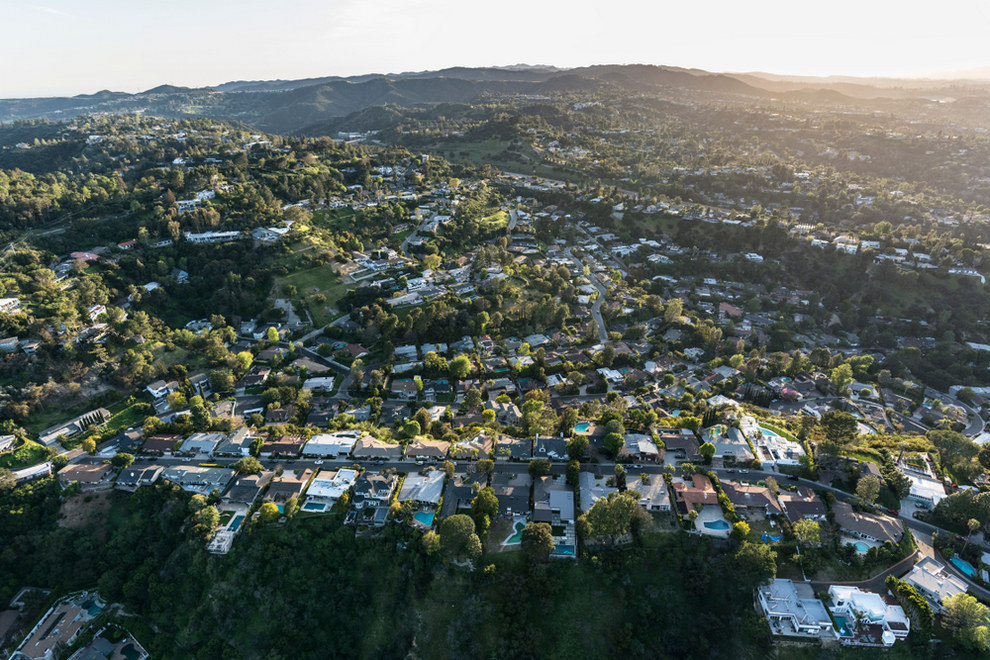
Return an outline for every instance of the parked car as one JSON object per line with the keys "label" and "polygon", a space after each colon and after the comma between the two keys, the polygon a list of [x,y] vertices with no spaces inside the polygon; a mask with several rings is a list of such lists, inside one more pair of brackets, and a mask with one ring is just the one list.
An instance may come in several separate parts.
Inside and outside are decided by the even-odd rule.
{"label": "parked car", "polygon": [[639,464],[633,464],[629,467],[631,467],[631,469],[643,469],[644,467],[643,465]]}
{"label": "parked car", "polygon": [[899,514],[896,510],[890,509],[886,509],[887,513],[892,516],[897,517]]}
{"label": "parked car", "polygon": [[744,469],[740,469],[737,471],[741,474],[748,474],[748,470]]}
{"label": "parked car", "polygon": [[797,481],[800,479],[795,475],[787,475],[786,478],[787,480],[796,482]]}
{"label": "parked car", "polygon": [[736,470],[734,469],[725,469],[726,473],[732,474],[736,472]]}
{"label": "parked car", "polygon": [[912,517],[919,520],[923,519],[924,515],[924,512],[916,510],[912,513]]}
{"label": "parked car", "polygon": [[318,459],[314,461],[315,466],[316,465],[320,465],[324,464],[324,461],[322,459]]}

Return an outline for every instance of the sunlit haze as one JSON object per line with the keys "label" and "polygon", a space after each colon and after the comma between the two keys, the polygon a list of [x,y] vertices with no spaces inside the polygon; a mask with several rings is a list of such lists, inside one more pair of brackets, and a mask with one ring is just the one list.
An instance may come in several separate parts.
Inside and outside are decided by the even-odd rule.
{"label": "sunlit haze", "polygon": [[176,0],[166,3],[129,2],[122,0],[44,0],[40,3],[0,1],[5,30],[0,46],[0,97],[70,95],[106,89],[135,92],[162,84],[205,86],[240,79],[281,79],[526,63],[566,67],[608,63],[646,63],[699,68],[714,71],[761,71],[795,75],[918,76],[990,66],[985,34],[990,26],[990,4],[984,0],[950,0],[938,3],[839,0],[831,3],[797,3],[775,0],[751,3],[723,0],[700,3],[666,3],[635,0],[546,2],[508,0],[498,3],[469,3],[446,0],[290,0],[275,3],[268,0]]}

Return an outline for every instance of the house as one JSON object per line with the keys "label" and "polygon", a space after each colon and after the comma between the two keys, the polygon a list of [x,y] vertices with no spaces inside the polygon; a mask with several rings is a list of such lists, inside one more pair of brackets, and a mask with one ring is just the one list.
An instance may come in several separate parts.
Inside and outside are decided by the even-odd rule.
{"label": "house", "polygon": [[254,439],[250,434],[250,429],[246,426],[240,426],[231,433],[215,447],[214,454],[220,456],[226,456],[241,457],[248,456],[250,452],[250,446]]}
{"label": "house", "polygon": [[236,477],[232,482],[224,496],[224,500],[228,502],[239,503],[245,504],[250,506],[257,498],[263,488],[271,481],[274,476],[274,471],[263,471],[259,474],[253,474]]}
{"label": "house", "polygon": [[94,465],[81,463],[66,465],[57,474],[57,480],[64,489],[74,483],[78,483],[85,490],[93,490],[110,487],[110,481],[109,476],[111,468],[110,464],[102,464]]}
{"label": "house", "polygon": [[808,518],[820,522],[825,520],[825,507],[821,500],[809,487],[799,487],[795,492],[782,490],[778,495],[778,500],[788,520],[793,523],[804,518]]}
{"label": "house", "polygon": [[393,475],[370,474],[365,470],[357,479],[354,484],[354,491],[353,504],[356,509],[361,509],[367,507],[375,507],[387,505],[397,482],[397,477]]}
{"label": "house", "polygon": [[527,514],[530,510],[530,495],[531,477],[527,472],[515,474],[497,472],[491,475],[491,486],[499,502],[499,516],[514,516]]}
{"label": "house", "polygon": [[13,449],[16,441],[16,435],[2,435],[0,438],[0,453],[6,452]]}
{"label": "house", "polygon": [[450,446],[450,456],[455,459],[466,459],[471,460],[489,458],[493,450],[494,440],[482,431],[467,439],[457,442]]}
{"label": "house", "polygon": [[910,622],[901,606],[889,603],[879,594],[861,590],[857,587],[833,585],[827,590],[832,603],[829,609],[837,621],[844,623],[837,631],[841,643],[854,646],[890,647],[899,639],[905,639],[910,631]]}
{"label": "house", "polygon": [[303,455],[307,456],[335,458],[349,456],[358,440],[366,434],[359,430],[346,430],[331,433],[314,435],[305,445],[302,450]]}
{"label": "house", "polygon": [[279,457],[298,457],[301,453],[306,440],[305,436],[297,435],[283,435],[274,441],[266,442],[262,446],[260,452],[260,456],[264,458]]}
{"label": "house", "polygon": [[332,392],[336,377],[330,376],[325,377],[312,377],[304,381],[302,388],[313,392]]}
{"label": "house", "polygon": [[216,490],[222,492],[235,474],[233,470],[219,467],[182,466],[167,468],[163,471],[161,477],[174,483],[184,490],[207,495]]}
{"label": "house", "polygon": [[346,351],[352,359],[355,359],[363,357],[369,354],[368,350],[361,346],[356,344],[347,344],[342,350]]}
{"label": "house", "polygon": [[199,454],[212,454],[218,445],[224,440],[225,436],[220,433],[195,433],[187,438],[181,445],[181,452],[192,455]]}
{"label": "house", "polygon": [[403,378],[399,379],[393,378],[390,384],[390,394],[394,397],[409,400],[413,400],[418,396],[419,388],[414,380],[407,378]]}
{"label": "house", "polygon": [[251,367],[247,373],[239,379],[235,385],[235,393],[243,396],[248,388],[261,386],[267,379],[271,372],[270,368],[259,365],[256,365]]}
{"label": "house", "polygon": [[690,483],[683,480],[675,481],[673,485],[678,511],[681,515],[685,515],[693,509],[698,509],[705,505],[719,505],[718,497],[711,481],[707,476],[699,474],[692,474]]}
{"label": "house", "polygon": [[[355,484],[359,473],[353,469],[346,468],[335,471],[321,470],[313,479],[306,493],[306,503],[323,504],[325,510],[335,502]],[[318,510],[311,506],[306,510]]]}
{"label": "house", "polygon": [[19,484],[32,481],[50,476],[52,473],[52,464],[49,460],[45,462],[17,470],[11,471],[16,483]]}
{"label": "house", "polygon": [[580,503],[582,511],[586,512],[591,509],[596,500],[606,497],[611,493],[618,492],[617,488],[608,484],[610,480],[589,472],[583,471],[579,473]]}
{"label": "house", "polygon": [[166,455],[170,455],[174,453],[177,447],[182,441],[182,436],[174,434],[158,434],[147,438],[138,451],[143,454]]}
{"label": "house", "polygon": [[567,449],[567,439],[557,436],[543,436],[537,434],[534,444],[533,458],[546,459],[552,461],[565,461],[569,460],[569,455]]}
{"label": "house", "polygon": [[443,441],[437,441],[420,438],[415,438],[407,444],[405,452],[405,458],[420,461],[426,460],[439,461],[445,459],[447,455],[450,444]]}
{"label": "house", "polygon": [[443,494],[445,475],[441,470],[434,470],[425,475],[417,474],[409,474],[403,481],[398,497],[398,501],[412,501],[420,504],[437,506]]}
{"label": "house", "polygon": [[734,427],[729,427],[723,435],[708,435],[706,430],[704,437],[706,440],[714,445],[716,450],[715,455],[726,459],[730,459],[740,463],[745,463],[751,461],[755,458],[748,442],[739,429]]}
{"label": "house", "polygon": [[173,391],[169,388],[169,384],[163,380],[157,380],[147,385],[145,388],[152,397],[156,399],[163,397]]}
{"label": "house", "polygon": [[18,349],[19,339],[15,336],[11,337],[0,339],[0,352],[5,352],[9,353],[14,352]]}
{"label": "house", "polygon": [[832,620],[823,603],[814,596],[814,591],[810,584],[795,583],[788,579],[776,579],[768,584],[757,588],[756,593],[759,609],[769,622],[772,634],[777,635],[801,635],[817,637],[829,635],[833,630]]}
{"label": "house", "polygon": [[648,476],[647,480],[627,478],[627,490],[639,494],[639,504],[648,511],[671,511],[671,501],[669,489],[662,475],[654,474]]}
{"label": "house", "polygon": [[495,401],[491,401],[485,404],[486,409],[491,409],[495,411],[495,416],[498,423],[505,425],[514,425],[522,419],[522,413],[516,404],[509,402],[502,403]]}
{"label": "house", "polygon": [[532,441],[528,438],[516,438],[499,434],[493,457],[497,460],[504,460],[529,461],[532,457],[533,453],[532,448]]}
{"label": "house", "polygon": [[270,481],[268,490],[265,495],[265,500],[283,504],[293,497],[299,499],[314,473],[312,469],[293,470],[287,469],[280,475],[274,476]]}
{"label": "house", "polygon": [[740,483],[732,481],[723,481],[721,485],[723,490],[730,501],[736,509],[753,509],[762,510],[765,515],[777,515],[782,513],[782,509],[772,491],[766,487]]}
{"label": "house", "polygon": [[135,491],[142,486],[154,484],[161,475],[165,468],[162,466],[152,465],[144,467],[131,467],[123,469],[117,478],[115,484],[116,488],[127,491]]}
{"label": "house", "polygon": [[69,421],[49,428],[39,433],[39,442],[47,446],[51,446],[61,438],[74,436],[87,430],[92,426],[101,427],[111,419],[112,415],[104,408],[97,408]]}
{"label": "house", "polygon": [[538,478],[534,483],[534,502],[532,522],[545,522],[554,525],[575,523],[575,505],[573,489],[562,480],[559,475],[551,475]]}
{"label": "house", "polygon": [[700,444],[695,436],[693,432],[685,429],[683,433],[669,432],[660,433],[660,440],[664,445],[667,454],[673,454],[678,458],[686,460],[700,460],[700,453],[699,455]]}
{"label": "house", "polygon": [[927,556],[921,559],[902,580],[915,587],[920,594],[929,601],[934,612],[939,613],[943,610],[943,599],[968,591],[967,586],[963,581],[947,571],[944,565]]}
{"label": "house", "polygon": [[402,454],[402,445],[386,443],[373,438],[370,436],[366,436],[357,441],[354,446],[352,452],[353,459],[381,459],[395,461],[401,460]]}
{"label": "house", "polygon": [[838,501],[832,505],[834,521],[840,528],[853,536],[881,543],[888,542],[896,545],[903,536],[903,525],[897,518],[866,513],[855,512],[849,503]]}
{"label": "house", "polygon": [[626,433],[624,439],[624,444],[620,454],[633,460],[638,461],[654,463],[663,463],[662,455],[663,451],[658,449],[650,436],[638,433]]}

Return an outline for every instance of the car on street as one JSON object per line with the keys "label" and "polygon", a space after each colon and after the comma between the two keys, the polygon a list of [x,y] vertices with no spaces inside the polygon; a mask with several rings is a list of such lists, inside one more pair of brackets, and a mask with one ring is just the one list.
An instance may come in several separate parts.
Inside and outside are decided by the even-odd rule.
{"label": "car on street", "polygon": [[741,474],[748,474],[748,470],[744,469],[740,469],[737,471]]}
{"label": "car on street", "polygon": [[786,478],[787,480],[796,482],[797,481],[800,479],[795,475],[787,475]]}
{"label": "car on street", "polygon": [[321,465],[325,462],[321,459],[317,459],[319,460],[315,460],[314,463],[316,465]]}
{"label": "car on street", "polygon": [[644,467],[643,465],[639,464],[634,464],[630,466],[632,470],[633,469],[643,469]]}

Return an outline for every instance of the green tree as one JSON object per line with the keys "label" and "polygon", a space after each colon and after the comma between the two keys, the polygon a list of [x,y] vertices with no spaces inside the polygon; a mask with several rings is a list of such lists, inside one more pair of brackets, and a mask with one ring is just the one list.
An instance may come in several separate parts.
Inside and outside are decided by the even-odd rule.
{"label": "green tree", "polygon": [[581,467],[580,462],[576,460],[572,460],[567,463],[565,473],[566,471],[566,482],[573,487],[577,487],[579,484],[579,478]]}
{"label": "green tree", "polygon": [[81,444],[81,448],[86,452],[90,454],[95,454],[96,450],[96,441],[92,438],[85,438]]}
{"label": "green tree", "polygon": [[299,502],[297,497],[293,496],[288,499],[285,504],[284,509],[284,514],[287,518],[291,518],[295,516],[299,509]]}
{"label": "green tree", "polygon": [[611,458],[616,458],[624,446],[624,438],[622,434],[614,432],[606,434],[603,440],[603,447]]}
{"label": "green tree", "polygon": [[270,524],[278,521],[282,514],[279,510],[277,505],[273,502],[266,502],[260,507],[258,520],[262,524]]}
{"label": "green tree", "polygon": [[263,464],[256,458],[252,456],[248,456],[241,459],[231,465],[231,468],[241,474],[260,474],[264,468]]}
{"label": "green tree", "polygon": [[471,363],[469,358],[465,355],[459,355],[449,362],[449,369],[451,377],[457,380],[461,380],[467,377],[471,372]]}
{"label": "green tree", "polygon": [[822,414],[821,425],[828,440],[839,445],[847,444],[855,438],[858,428],[856,418],[850,414],[845,412],[832,410]]}
{"label": "green tree", "polygon": [[716,447],[711,442],[706,442],[699,446],[699,453],[703,458],[706,464],[711,464],[713,458],[716,452]]}
{"label": "green tree", "polygon": [[231,369],[216,369],[210,372],[210,385],[214,392],[221,393],[232,392],[235,388],[235,379]]}
{"label": "green tree", "polygon": [[555,549],[555,544],[551,527],[548,523],[529,522],[524,529],[521,538],[521,546],[523,551],[532,561],[543,562],[548,561],[550,553]]}
{"label": "green tree", "polygon": [[820,527],[818,522],[807,518],[803,518],[792,525],[792,530],[799,543],[804,546],[816,546],[821,543]]}
{"label": "green tree", "polygon": [[280,339],[278,330],[274,326],[270,326],[266,332],[266,341],[271,344],[277,343]]}
{"label": "green tree", "polygon": [[739,521],[735,523],[734,522],[731,534],[732,538],[743,542],[750,534],[750,526],[744,521]]}
{"label": "green tree", "polygon": [[16,485],[16,479],[12,471],[6,468],[0,468],[0,492],[12,490]]}
{"label": "green tree", "polygon": [[499,502],[497,497],[491,487],[487,487],[479,491],[471,503],[471,516],[479,533],[483,535],[487,532],[491,522],[497,516],[499,507]]}
{"label": "green tree", "polygon": [[465,408],[468,410],[474,410],[480,407],[482,403],[482,395],[480,391],[477,387],[472,386],[465,395],[464,402]]}
{"label": "green tree", "polygon": [[624,535],[630,531],[634,516],[637,512],[641,512],[636,496],[631,491],[625,491],[621,493],[612,492],[606,497],[598,498],[584,517],[588,533],[586,538],[602,540],[607,543],[614,543]]}
{"label": "green tree", "polygon": [[482,549],[480,540],[475,530],[475,522],[471,517],[463,514],[457,514],[442,520],[439,526],[439,533],[440,547],[448,558],[474,560],[481,556]]}
{"label": "green tree", "polygon": [[479,472],[486,474],[490,476],[494,470],[494,462],[489,459],[481,459],[476,462],[476,467]]}
{"label": "green tree", "polygon": [[134,457],[132,454],[124,452],[118,452],[111,460],[111,464],[119,468],[123,469],[128,467],[134,463]]}
{"label": "green tree", "polygon": [[551,466],[549,461],[545,459],[534,459],[529,462],[528,471],[533,480],[543,476],[549,475],[550,473]]}
{"label": "green tree", "polygon": [[990,610],[975,598],[967,593],[959,593],[943,599],[943,607],[942,622],[943,626],[963,648],[975,651],[984,651],[990,643]]}
{"label": "green tree", "polygon": [[587,436],[577,435],[567,442],[567,449],[569,457],[573,460],[579,460],[584,457],[589,445],[589,441]]}
{"label": "green tree", "polygon": [[863,476],[858,480],[856,488],[856,494],[861,500],[870,505],[874,504],[879,495],[881,484],[880,479],[873,475],[868,474]]}
{"label": "green tree", "polygon": [[770,545],[761,543],[753,543],[744,541],[732,558],[732,564],[736,571],[742,578],[745,583],[758,584],[766,584],[776,577],[777,567],[776,562],[777,554]]}
{"label": "green tree", "polygon": [[838,394],[843,394],[854,380],[852,368],[849,364],[842,364],[831,370],[830,375],[830,382]]}

